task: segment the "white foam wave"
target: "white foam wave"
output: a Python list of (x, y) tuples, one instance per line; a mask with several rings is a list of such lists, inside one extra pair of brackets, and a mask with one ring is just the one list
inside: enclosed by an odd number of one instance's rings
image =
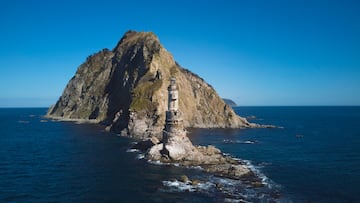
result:
[(255, 144), (256, 142), (257, 141), (252, 141), (248, 140), (241, 143), (248, 144)]
[(192, 192), (196, 191), (194, 187), (192, 185), (176, 180), (174, 181), (163, 181), (163, 185), (169, 187), (170, 191), (180, 191), (178, 192), (187, 191)]
[(217, 177), (213, 177), (210, 181), (215, 183), (218, 191), (222, 192), (226, 197), (225, 202), (264, 202), (262, 201), (263, 199), (265, 203), (266, 202), (272, 198), (267, 195), (269, 194), (265, 194), (267, 190), (267, 188), (261, 188), (259, 191), (259, 188), (249, 187), (249, 185), (243, 183), (242, 181), (224, 178)]
[(199, 170), (203, 170), (205, 169), (200, 166), (190, 166), (187, 168)]
[(174, 180), (172, 181), (162, 181), (164, 186), (166, 186), (170, 192), (207, 192), (213, 188), (216, 186), (213, 183), (209, 182), (202, 182), (195, 184), (191, 184), (191, 182), (183, 182), (178, 180)]
[(135, 149), (134, 149), (130, 148), (132, 149), (127, 149), (126, 152), (131, 152), (131, 153), (135, 152), (139, 152), (141, 150)]
[(145, 157), (145, 155), (143, 154), (138, 154), (137, 157), (137, 159), (144, 159)]
[(205, 169), (200, 166), (184, 166), (179, 163), (165, 163), (158, 160), (154, 161), (153, 160), (149, 160), (146, 162), (156, 165), (169, 165), (177, 167), (182, 167), (190, 169), (200, 170), (204, 170)]
[(244, 140), (234, 140), (224, 139), (222, 142), (226, 144), (255, 144), (259, 142), (255, 140), (248, 140), (242, 141)]
[[(264, 174), (262, 173), (260, 169), (267, 165), (272, 164), (270, 163), (266, 163), (262, 162), (260, 165), (256, 166), (250, 161), (249, 160), (245, 160), (234, 157), (230, 154), (226, 153), (222, 153), (226, 156), (228, 156), (235, 160), (239, 161), (239, 162), (244, 164), (253, 172), (254, 172), (257, 177), (260, 178), (262, 184), (269, 188), (270, 189), (276, 188), (277, 189), (281, 188), (281, 186), (277, 184), (270, 179)], [(226, 181), (228, 181), (227, 179)]]
[(154, 161), (152, 160), (148, 160), (148, 164), (149, 163), (156, 165), (170, 165), (168, 163), (164, 163), (158, 160)]
[(225, 197), (224, 202), (229, 203), (250, 203), (252, 202), (241, 199), (236, 199), (226, 198)]
[(260, 178), (261, 182), (270, 189), (275, 188), (280, 188), (280, 185), (277, 184), (270, 179), (261, 172), (260, 168), (264, 167), (262, 165), (258, 167), (251, 163), (251, 161), (247, 160), (242, 160), (250, 170), (254, 172), (256, 176)]
[[(225, 178), (207, 174), (201, 176), (200, 181), (195, 184), (191, 180), (186, 182), (174, 179), (170, 180), (162, 181), (164, 188), (159, 189), (164, 192), (199, 192), (209, 196), (219, 197), (217, 194), (221, 193), (224, 198), (223, 202), (277, 202), (278, 199), (274, 199), (271, 195), (273, 190), (265, 185), (265, 187), (259, 188), (249, 186), (248, 183), (244, 182), (241, 180), (237, 180)], [(261, 179), (264, 183), (268, 183), (269, 181), (266, 177), (256, 170), (256, 167), (252, 167), (251, 163), (247, 162), (249, 163), (249, 167), (256, 171), (253, 172), (260, 174), (262, 178)]]

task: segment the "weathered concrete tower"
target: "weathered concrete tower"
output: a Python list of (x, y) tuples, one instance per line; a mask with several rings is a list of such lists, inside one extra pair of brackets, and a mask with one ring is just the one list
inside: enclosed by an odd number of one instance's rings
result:
[(166, 144), (169, 138), (176, 135), (181, 132), (184, 131), (183, 126), (183, 121), (181, 117), (181, 114), (179, 110), (178, 99), (179, 99), (178, 90), (176, 84), (176, 80), (175, 78), (171, 78), (170, 84), (168, 88), (168, 111), (166, 111), (166, 119), (165, 128), (163, 134), (163, 143)]
[(168, 111), (166, 112), (177, 112), (178, 110), (178, 90), (176, 84), (176, 80), (175, 78), (171, 78), (170, 84), (168, 88)]

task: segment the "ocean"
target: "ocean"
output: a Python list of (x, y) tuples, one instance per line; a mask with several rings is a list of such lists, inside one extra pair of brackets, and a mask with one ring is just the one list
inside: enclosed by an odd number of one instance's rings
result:
[[(360, 107), (236, 107), (235, 111), (253, 123), (270, 124), (283, 127), (272, 129), (189, 129), (189, 136), (194, 144), (214, 145), (231, 156), (244, 160), (262, 179), (266, 187), (252, 188), (237, 181), (216, 177), (197, 168), (182, 168), (177, 166), (146, 162), (142, 153), (131, 150), (134, 140), (103, 131), (103, 126), (53, 121), (42, 117), (46, 112), (46, 108), (0, 108), (0, 202), (236, 202), (240, 200), (244, 202), (360, 202)], [(185, 184), (179, 181), (182, 174), (192, 179), (200, 180), (200, 184), (196, 186)], [(219, 184), (224, 185), (222, 192), (217, 189)]]

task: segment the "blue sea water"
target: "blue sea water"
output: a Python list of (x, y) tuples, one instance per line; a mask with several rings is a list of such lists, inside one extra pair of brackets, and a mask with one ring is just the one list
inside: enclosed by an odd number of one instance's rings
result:
[(293, 202), (360, 202), (360, 107), (236, 107), (236, 112), (247, 117), (256, 119), (248, 119), (252, 122), (282, 126), (284, 129), (263, 129), (231, 130), (193, 130), (192, 139), (195, 144), (214, 144), (224, 151), (242, 159), (250, 160), (252, 164), (259, 168), (269, 178), (276, 184), (280, 186), (283, 193), (291, 197)]
[[(266, 129), (226, 130), (222, 129), (190, 129), (190, 138), (195, 144), (214, 145), (232, 156), (245, 160), (262, 176), (267, 184), (266, 190), (236, 187), (234, 182), (218, 179), (197, 169), (185, 169), (180, 167), (148, 163), (139, 153), (129, 153), (133, 140), (115, 135), (104, 131), (102, 126), (51, 121), (42, 117), (47, 112), (45, 108), (0, 109), (0, 202), (217, 202), (232, 201), (229, 195), (215, 189), (213, 182), (217, 181), (229, 186), (233, 194), (238, 194), (250, 202), (360, 202), (360, 107), (237, 107), (234, 111), (243, 116), (248, 116), (251, 122), (276, 125), (284, 128)], [(192, 188), (175, 180), (184, 174), (192, 178), (204, 181), (201, 188)], [(273, 190), (280, 194), (280, 198), (270, 196)]]

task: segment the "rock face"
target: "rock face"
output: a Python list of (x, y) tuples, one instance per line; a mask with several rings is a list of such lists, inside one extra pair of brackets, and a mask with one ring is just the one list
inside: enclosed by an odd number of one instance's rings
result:
[(88, 57), (84, 63), (79, 67), (75, 75), (71, 78), (59, 100), (48, 111), (47, 116), (51, 118), (77, 120), (85, 120), (104, 124), (110, 130), (141, 139), (155, 136), (160, 139), (165, 121), (165, 112), (167, 108), (167, 88), (170, 82), (170, 78), (175, 77), (180, 88), (179, 95), (182, 99), (178, 102), (179, 108), (182, 109), (183, 127), (210, 128), (240, 128), (253, 126), (246, 119), (236, 115), (232, 108), (219, 97), (213, 88), (200, 77), (181, 67), (175, 62), (172, 56), (160, 43), (158, 38), (152, 32), (140, 32), (128, 31), (113, 50), (105, 49)]

